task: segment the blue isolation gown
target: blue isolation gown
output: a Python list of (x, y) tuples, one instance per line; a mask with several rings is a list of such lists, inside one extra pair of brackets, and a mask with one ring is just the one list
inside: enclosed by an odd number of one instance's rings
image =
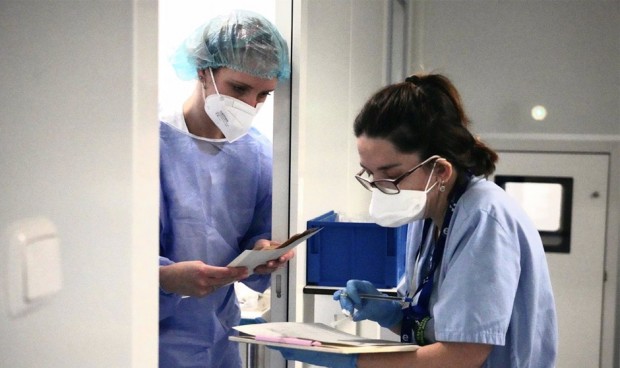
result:
[[(456, 206), (447, 235), (443, 257), (436, 273), (429, 308), (432, 319), (424, 336), (431, 341), (460, 342), (489, 344), (494, 346), (482, 367), (525, 367), (550, 368), (555, 366), (558, 341), (555, 305), (546, 258), (538, 231), (522, 209), (499, 187), (493, 182), (478, 178), (474, 178)], [(420, 266), (428, 257), (433, 245), (432, 235), (426, 237), (420, 258), (416, 259), (421, 242), (423, 221), (409, 224), (407, 244), (407, 272), (399, 286), (399, 293), (406, 294), (408, 290), (415, 290), (421, 278)]]
[[(194, 136), (189, 133), (181, 112), (162, 118), (160, 125), (160, 176), (161, 186), (160, 221), (160, 266), (177, 262), (199, 260), (209, 265), (225, 266), (244, 250), (252, 248), (258, 239), (271, 239), (272, 151), (270, 142), (253, 128), (249, 134), (232, 143), (222, 140), (211, 140)], [(230, 328), (240, 323), (240, 312), (233, 284), (203, 298), (185, 297), (160, 291), (159, 366), (166, 368), (190, 367), (227, 368), (241, 367), (238, 344), (228, 341), (228, 337), (235, 332)], [(270, 276), (253, 275), (243, 282), (256, 291), (262, 292), (269, 286)]]

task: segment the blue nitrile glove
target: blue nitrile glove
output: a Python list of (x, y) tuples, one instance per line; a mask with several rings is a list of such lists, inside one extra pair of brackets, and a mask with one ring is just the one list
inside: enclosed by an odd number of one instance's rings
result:
[(396, 301), (364, 299), (359, 294), (382, 295), (371, 282), (360, 280), (348, 280), (345, 290), (339, 290), (334, 293), (333, 299), (339, 301), (342, 309), (348, 311), (354, 321), (359, 321), (367, 319), (375, 321), (380, 325), (387, 328), (394, 326), (402, 320), (402, 308), (400, 303)]
[(358, 354), (347, 354), (327, 353), (308, 350), (285, 348), (279, 347), (267, 346), (271, 349), (279, 351), (282, 355), (284, 359), (298, 361), (320, 366), (335, 368), (356, 368), (358, 358)]

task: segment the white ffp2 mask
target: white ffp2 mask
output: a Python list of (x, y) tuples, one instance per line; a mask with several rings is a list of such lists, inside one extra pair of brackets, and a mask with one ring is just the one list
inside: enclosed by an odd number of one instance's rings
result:
[(257, 104), (255, 108), (239, 100), (225, 95), (214, 94), (206, 97), (204, 107), (207, 114), (224, 135), (229, 142), (233, 142), (247, 134), (252, 124), (253, 119), (262, 105), (262, 103)]
[(411, 222), (424, 219), (427, 202), (427, 194), (438, 183), (436, 182), (429, 187), (430, 180), (434, 169), (434, 165), (424, 191), (414, 190), (401, 190), (396, 194), (385, 194), (376, 188), (372, 188), (372, 195), (368, 213), (375, 223), (385, 227), (398, 227)]
[(229, 96), (219, 94), (211, 69), (209, 68), (216, 93), (205, 97), (204, 109), (207, 114), (224, 135), (227, 141), (233, 142), (247, 134), (252, 124), (253, 119), (256, 115), (263, 104), (259, 102), (255, 108), (242, 101)]

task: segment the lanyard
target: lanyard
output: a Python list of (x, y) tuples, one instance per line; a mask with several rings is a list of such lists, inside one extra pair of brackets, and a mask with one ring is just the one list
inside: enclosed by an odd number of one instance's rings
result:
[[(442, 236), (443, 232), (442, 231), (433, 248), (432, 252), (429, 257), (421, 262), (421, 270), (420, 274), (424, 276), (415, 292), (408, 299), (412, 301), (418, 293), (419, 295), (417, 302), (413, 307), (413, 312), (417, 315), (423, 316), (430, 315), (428, 308), (432, 291), (434, 276), (436, 270), (443, 257), (443, 249), (445, 245), (445, 236)], [(421, 244), (418, 253), (417, 260), (421, 260), (422, 243), (423, 245), (433, 224), (431, 218), (424, 221)], [(450, 219), (445, 217), (444, 221)]]
[[(434, 275), (438, 267), (442, 260), (445, 246), (446, 238), (454, 210), (458, 201), (467, 188), (469, 180), (468, 179), (456, 186), (452, 194), (449, 199), (449, 204), (444, 217), (442, 227), (430, 258), (428, 267), (424, 267), (426, 261), (422, 262), (424, 276), (415, 293), (411, 296), (410, 300), (419, 294), (416, 305), (410, 305), (403, 310), (403, 319), (401, 327), (401, 342), (408, 343), (416, 342), (422, 346), (424, 341), (423, 335), (425, 325), (430, 318), (429, 303), (433, 288)], [(423, 226), (422, 243), (418, 251), (418, 260), (421, 253), (422, 246), (432, 225), (432, 219), (426, 219)]]

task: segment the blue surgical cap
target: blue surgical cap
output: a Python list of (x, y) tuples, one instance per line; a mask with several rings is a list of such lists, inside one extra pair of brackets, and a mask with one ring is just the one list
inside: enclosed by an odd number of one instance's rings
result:
[(290, 72), (287, 43), (273, 24), (261, 15), (248, 11), (236, 10), (231, 13), (214, 18), (193, 32), (181, 45), (171, 57), (171, 62), (179, 78), (186, 80), (197, 79), (197, 70), (224, 67), (250, 74), (257, 77), (268, 79), (278, 78), (280, 80), (289, 78)]

